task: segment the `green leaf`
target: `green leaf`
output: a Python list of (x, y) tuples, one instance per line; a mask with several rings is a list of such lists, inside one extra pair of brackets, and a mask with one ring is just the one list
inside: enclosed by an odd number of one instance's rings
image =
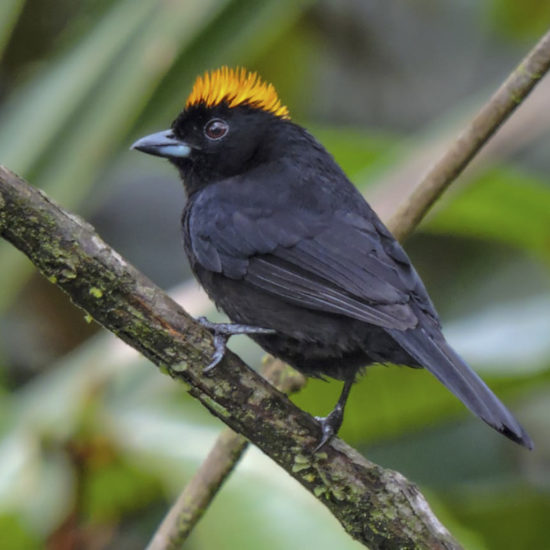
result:
[(90, 463), (84, 474), (82, 493), (84, 512), (90, 522), (100, 522), (118, 521), (124, 516), (143, 509), (152, 501), (161, 497), (161, 484), (157, 478), (134, 465), (116, 458), (111, 461), (105, 462)]
[(18, 18), (24, 7), (25, 0), (3, 0), (0, 3), (0, 59), (2, 58), (5, 48), (8, 43), (14, 29), (17, 23)]
[(485, 173), (456, 194), (423, 225), (423, 229), (436, 233), (458, 235), (497, 241), (529, 251), (550, 262), (550, 186), (533, 176), (508, 168), (495, 168)]
[(368, 180), (367, 171), (380, 169), (388, 157), (388, 150), (392, 149), (398, 141), (396, 137), (382, 132), (371, 132), (349, 127), (317, 127), (310, 130), (333, 156), (352, 181), (360, 175), (362, 181)]
[(148, 0), (137, 3), (131, 0), (116, 2), (100, 22), (69, 51), (47, 66), (26, 83), (22, 89), (16, 89), (9, 100), (4, 105), (0, 114), (0, 157), (5, 165), (25, 177), (41, 155), (54, 144), (55, 140), (68, 125), (105, 75), (106, 70), (111, 66), (133, 35), (151, 17), (156, 1)]
[(21, 522), (20, 518), (14, 515), (2, 514), (0, 517), (0, 548), (12, 550), (37, 550), (44, 547), (40, 544), (36, 535), (27, 529), (25, 525)]
[(548, 29), (548, 24), (550, 20), (550, 3), (545, 1), (537, 0), (525, 0), (521, 2), (515, 2), (508, 0), (491, 0), (487, 3), (484, 3), (480, 6), (486, 11), (492, 26), (499, 32), (515, 39), (530, 39), (538, 37)]
[(457, 517), (491, 543), (491, 548), (506, 549), (523, 548), (542, 549), (548, 547), (548, 531), (546, 527), (550, 513), (550, 503), (547, 493), (542, 489), (542, 485), (532, 487), (512, 481), (508, 484), (504, 485), (487, 484), (483, 486), (476, 485), (467, 487), (459, 494), (441, 495), (446, 501), (450, 496), (454, 501), (448, 505)]

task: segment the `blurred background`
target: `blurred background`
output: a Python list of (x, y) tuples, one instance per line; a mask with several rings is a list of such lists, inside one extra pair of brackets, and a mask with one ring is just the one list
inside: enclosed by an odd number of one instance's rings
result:
[[(171, 289), (190, 313), (217, 316), (190, 277), (181, 245), (179, 219), (185, 198), (174, 170), (164, 161), (127, 150), (137, 137), (167, 128), (184, 103), (197, 74), (224, 64), (247, 66), (273, 82), (295, 121), (306, 126), (326, 145), (385, 220), (472, 115), (550, 25), (550, 3), (539, 0), (339, 0), (1, 0), (0, 5), (0, 161), (65, 206), (92, 222), (102, 237), (164, 289)], [(375, 366), (352, 391), (341, 436), (378, 464), (398, 470), (421, 486), (439, 517), (468, 549), (547, 548), (550, 537), (550, 100), (550, 78), (546, 78), (405, 244), (440, 312), (449, 339), (523, 422), (536, 444), (531, 454), (484, 426), (426, 372)], [(60, 291), (39, 276), (21, 254), (0, 241), (0, 548), (10, 549), (135, 549), (144, 547), (172, 501), (206, 455), (222, 426), (173, 382), (85, 317)], [(190, 549), (360, 549), (316, 500), (254, 448), (250, 450), (184, 547)], [(313, 381), (294, 401), (313, 414), (327, 414), (337, 397), (341, 384)], [(230, 345), (256, 367), (263, 356), (245, 337)]]

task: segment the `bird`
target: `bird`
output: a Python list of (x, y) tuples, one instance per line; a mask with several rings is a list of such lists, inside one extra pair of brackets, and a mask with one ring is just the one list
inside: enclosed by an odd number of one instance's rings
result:
[(203, 317), (199, 321), (213, 332), (216, 352), (205, 372), (211, 372), (224, 356), (227, 339), (234, 334), (247, 334), (266, 351), (310, 377), (331, 378), (345, 382), (335, 408), (325, 417), (317, 417), (322, 432), (314, 451), (320, 450), (339, 432), (351, 387), (365, 367), (378, 363), (394, 364), (426, 369), (476, 415), (507, 438), (531, 450), (534, 446), (530, 436), (506, 407), (446, 341), (437, 312), (422, 281), (406, 253), (327, 150), (305, 129), (291, 120), (288, 108), (282, 103), (273, 85), (247, 69), (223, 67), (197, 76), (183, 109), (168, 129), (142, 138), (132, 144), (132, 149), (168, 159), (178, 170), (187, 196), (182, 218), (184, 248), (193, 274), (219, 309), (226, 313), (232, 323), (211, 323)]

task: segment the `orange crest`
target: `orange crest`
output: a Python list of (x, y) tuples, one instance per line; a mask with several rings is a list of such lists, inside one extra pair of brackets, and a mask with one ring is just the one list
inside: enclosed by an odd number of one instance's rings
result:
[(229, 68), (225, 66), (214, 71), (208, 72), (196, 79), (191, 93), (186, 102), (186, 108), (200, 104), (203, 104), (208, 107), (212, 107), (224, 102), (230, 107), (246, 104), (286, 119), (290, 118), (288, 108), (282, 104), (272, 84), (263, 82), (255, 72), (248, 72), (243, 68)]

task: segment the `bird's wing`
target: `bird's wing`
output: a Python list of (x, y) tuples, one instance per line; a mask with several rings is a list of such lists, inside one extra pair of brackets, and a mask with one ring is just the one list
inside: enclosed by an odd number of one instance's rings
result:
[(244, 279), (247, 283), (301, 307), (344, 315), (382, 327), (403, 330), (414, 328), (419, 322), (410, 303), (418, 292), (426, 294), (420, 280), (400, 246), (383, 227), (374, 213), (369, 211), (370, 219), (356, 213), (320, 207), (316, 209), (290, 202), (285, 209), (274, 204), (260, 205), (252, 197), (247, 207), (204, 200), (194, 211), (190, 222), (193, 226), (193, 251), (198, 261), (205, 268), (235, 279)]
[(409, 304), (410, 298), (405, 288), (398, 284), (390, 266), (383, 265), (375, 255), (371, 236), (355, 231), (351, 227), (334, 224), (312, 237), (299, 240), (296, 244), (290, 247), (277, 246), (271, 254), (254, 256), (250, 258), (245, 280), (253, 285), (303, 307), (340, 314), (383, 327), (402, 330), (416, 326), (417, 320)]

